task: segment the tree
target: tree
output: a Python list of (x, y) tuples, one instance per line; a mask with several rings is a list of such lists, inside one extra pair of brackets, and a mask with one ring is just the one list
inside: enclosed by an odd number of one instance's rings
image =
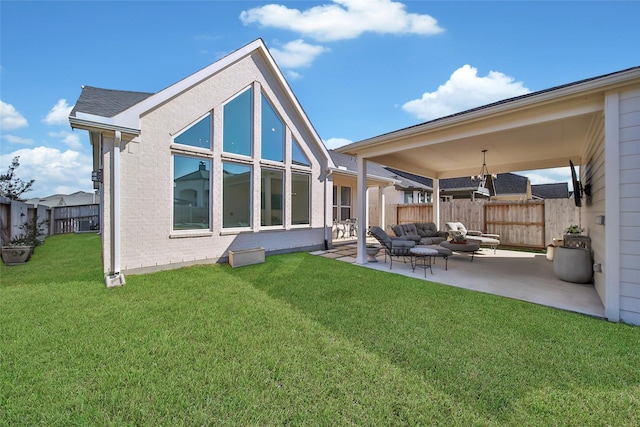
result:
[(23, 193), (30, 191), (35, 181), (34, 178), (27, 182), (25, 182), (16, 176), (15, 171), (20, 165), (19, 160), (19, 155), (13, 158), (11, 165), (10, 165), (6, 174), (0, 174), (0, 196), (6, 197), (12, 200), (21, 201), (26, 200), (21, 197)]

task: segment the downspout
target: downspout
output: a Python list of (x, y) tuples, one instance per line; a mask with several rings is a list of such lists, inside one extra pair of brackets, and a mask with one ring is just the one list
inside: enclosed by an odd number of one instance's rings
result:
[(324, 212), (323, 216), (324, 220), (323, 226), (324, 230), (324, 249), (327, 250), (329, 249), (329, 243), (328, 245), (329, 237), (328, 233), (332, 233), (330, 226), (329, 228), (327, 224), (328, 200), (329, 195), (333, 196), (333, 191), (332, 193), (333, 187), (329, 188), (329, 177), (331, 177), (333, 173), (331, 169), (327, 167), (325, 177), (325, 184), (324, 189), (325, 187), (324, 204)]
[(113, 287), (120, 286), (125, 284), (125, 278), (120, 272), (120, 261), (121, 253), (120, 246), (121, 242), (120, 235), (120, 172), (121, 168), (120, 161), (120, 157), (121, 131), (116, 129), (112, 149), (112, 161), (110, 173), (111, 182), (110, 195), (110, 223), (111, 227), (110, 240), (110, 270), (105, 280), (107, 287)]

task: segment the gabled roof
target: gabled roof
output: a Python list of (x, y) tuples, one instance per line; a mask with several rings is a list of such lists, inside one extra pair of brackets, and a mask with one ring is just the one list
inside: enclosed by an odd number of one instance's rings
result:
[(532, 196), (544, 199), (561, 198), (569, 198), (568, 183), (564, 181), (564, 183), (539, 184), (531, 186), (532, 190)]
[(276, 63), (261, 39), (257, 39), (202, 69), (164, 89), (154, 94), (147, 93), (104, 89), (84, 86), (77, 104), (73, 109), (69, 117), (70, 127), (92, 131), (116, 131), (135, 136), (140, 135), (140, 119), (142, 115), (159, 105), (186, 91), (237, 62), (255, 53), (262, 55), (268, 64), (275, 83), (279, 85), (317, 145), (327, 159), (329, 167), (333, 167), (333, 163), (322, 141)]
[(83, 86), (81, 94), (71, 112), (69, 116), (76, 117), (78, 112), (105, 117), (112, 117), (122, 112), (136, 104), (153, 95), (153, 93), (125, 91), (117, 90), (105, 89), (89, 86)]

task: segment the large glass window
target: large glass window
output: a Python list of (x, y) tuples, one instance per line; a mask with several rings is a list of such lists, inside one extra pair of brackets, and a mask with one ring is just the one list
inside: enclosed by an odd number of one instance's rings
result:
[(279, 162), (284, 162), (284, 125), (265, 96), (262, 95), (261, 112), (261, 135), (262, 159), (271, 160)]
[(174, 181), (173, 204), (174, 208), (173, 223), (174, 230), (205, 229), (210, 228), (210, 208), (209, 199), (210, 193), (211, 161), (190, 157), (174, 155)]
[(223, 228), (250, 227), (252, 223), (251, 212), (251, 168), (250, 166), (226, 162), (223, 165)]
[(352, 209), (351, 200), (351, 187), (341, 187), (341, 201), (340, 199), (341, 208), (340, 210), (341, 220), (346, 220), (351, 218), (351, 207)]
[(211, 128), (211, 116), (209, 113), (208, 115), (174, 138), (174, 142), (177, 143), (202, 148), (211, 149), (211, 137), (212, 133)]
[(292, 163), (296, 165), (303, 166), (310, 166), (310, 163), (306, 156), (301, 149), (298, 143), (295, 139), (292, 139)]
[(310, 224), (310, 176), (307, 174), (292, 173), (292, 180), (291, 184), (292, 188), (292, 205), (291, 210), (292, 220), (292, 224)]
[(261, 226), (280, 226), (284, 224), (283, 219), (283, 191), (284, 175), (283, 171), (263, 169), (261, 175)]
[(249, 89), (242, 93), (225, 105), (223, 115), (224, 119), (223, 142), (223, 152), (238, 154), (252, 156), (252, 90)]

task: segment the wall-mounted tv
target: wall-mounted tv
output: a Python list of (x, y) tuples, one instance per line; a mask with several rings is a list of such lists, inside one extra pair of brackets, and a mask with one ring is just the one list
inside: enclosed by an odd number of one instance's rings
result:
[(577, 177), (574, 165), (570, 159), (570, 165), (572, 178), (573, 190), (574, 202), (577, 207), (581, 207), (581, 198), (582, 188), (580, 182)]

